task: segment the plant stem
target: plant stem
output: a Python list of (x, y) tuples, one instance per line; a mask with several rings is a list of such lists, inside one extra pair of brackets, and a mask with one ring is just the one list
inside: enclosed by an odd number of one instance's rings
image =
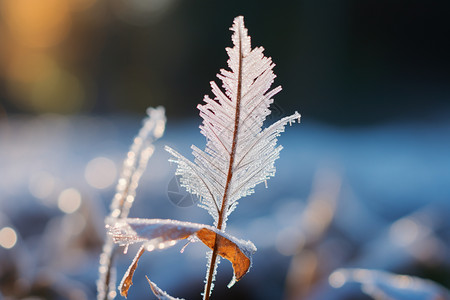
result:
[[(233, 174), (233, 166), (235, 157), (238, 133), (239, 128), (240, 114), (241, 95), (242, 85), (242, 65), (243, 57), (242, 50), (241, 31), (241, 26), (239, 26), (238, 34), (239, 40), (239, 54), (238, 77), (237, 90), (236, 101), (235, 120), (231, 151), (230, 156), (229, 165), (226, 183), (220, 211), (217, 224), (217, 229), (221, 230), (224, 224), (225, 216), (227, 209), (228, 195), (229, 189)], [(217, 238), (217, 234), (214, 242), (214, 246), (211, 258), (209, 272), (205, 291), (204, 296), (204, 300), (209, 300), (214, 275), (214, 271), (217, 259), (218, 251)]]
[[(110, 244), (111, 250), (110, 256), (108, 257), (107, 270), (105, 277), (104, 287), (104, 291), (105, 291), (103, 300), (108, 300), (108, 296), (110, 292), (109, 287), (110, 289), (111, 278), (113, 266), (116, 254), (116, 249), (113, 244)], [(113, 243), (109, 240), (107, 240), (106, 243)]]

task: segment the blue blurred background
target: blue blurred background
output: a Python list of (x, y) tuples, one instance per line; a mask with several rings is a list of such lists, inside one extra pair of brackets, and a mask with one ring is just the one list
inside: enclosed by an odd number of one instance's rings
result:
[[(355, 284), (342, 284), (334, 271), (343, 267), (368, 268), (418, 276), (450, 288), (449, 240), (450, 184), (450, 1), (435, 1), (269, 1), (89, 0), (4, 0), (0, 2), (0, 299), (95, 299), (98, 261), (105, 233), (103, 224), (123, 160), (148, 106), (164, 105), (168, 119), (166, 132), (149, 163), (130, 216), (173, 219), (212, 223), (206, 212), (196, 206), (180, 207), (173, 205), (166, 193), (175, 171), (162, 147), (167, 144), (189, 157), (191, 143), (203, 148), (205, 142), (197, 127), (201, 123), (196, 106), (210, 90), (209, 83), (227, 62), (225, 48), (231, 45), (229, 28), (235, 16), (243, 15), (254, 46), (262, 46), (276, 64), (275, 72), (284, 90), (277, 95), (268, 123), (299, 110), (303, 123), (288, 128), (279, 141), (285, 147), (277, 164), (277, 175), (240, 204), (229, 220), (228, 230), (240, 238), (252, 240), (258, 248), (250, 273), (230, 290), (225, 287), (232, 275), (229, 262), (221, 262), (214, 299), (368, 299)], [(128, 299), (151, 297), (145, 274), (171, 294), (189, 299), (200, 298), (205, 270), (204, 246), (193, 244), (179, 255), (180, 245), (168, 250), (143, 255)], [(118, 277), (122, 276), (136, 249), (118, 262)]]

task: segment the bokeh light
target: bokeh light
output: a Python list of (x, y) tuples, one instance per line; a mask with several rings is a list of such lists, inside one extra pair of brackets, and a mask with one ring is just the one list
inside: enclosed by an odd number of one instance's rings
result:
[(17, 235), (15, 231), (15, 230), (10, 227), (5, 227), (0, 230), (0, 246), (6, 249), (10, 249), (14, 247), (17, 241)]
[(54, 190), (56, 185), (56, 181), (54, 177), (50, 174), (46, 172), (40, 172), (32, 175), (29, 181), (29, 190), (32, 195), (37, 198), (43, 200), (50, 196)]
[(389, 235), (392, 242), (400, 246), (407, 246), (411, 244), (416, 240), (419, 235), (419, 225), (415, 221), (408, 218), (404, 218), (399, 220), (392, 224), (389, 231)]
[(343, 286), (346, 282), (347, 279), (345, 274), (340, 270), (333, 272), (329, 277), (329, 284), (334, 288), (339, 288)]
[(88, 184), (93, 187), (99, 189), (104, 189), (109, 187), (115, 182), (117, 174), (117, 170), (116, 166), (113, 161), (105, 157), (98, 157), (91, 160), (87, 165), (85, 171), (85, 178)]
[(275, 246), (279, 253), (286, 256), (290, 256), (294, 255), (297, 251), (303, 245), (305, 241), (305, 237), (301, 232), (299, 228), (293, 227), (288, 227), (283, 229), (278, 233)]
[(86, 227), (86, 220), (85, 216), (81, 213), (79, 212), (75, 212), (75, 213), (68, 215), (66, 215), (63, 219), (61, 224), (62, 228), (61, 228), (64, 233), (65, 234), (69, 236), (72, 235), (77, 235), (81, 234)]
[(58, 198), (58, 208), (65, 213), (69, 214), (74, 212), (78, 210), (81, 205), (81, 195), (78, 190), (77, 190), (73, 188), (69, 188), (61, 192), (61, 193)]

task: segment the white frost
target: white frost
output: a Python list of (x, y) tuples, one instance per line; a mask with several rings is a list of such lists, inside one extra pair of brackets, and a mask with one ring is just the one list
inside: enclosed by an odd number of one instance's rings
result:
[(112, 235), (115, 242), (121, 245), (128, 245), (143, 242), (153, 244), (155, 241), (158, 245), (162, 243), (168, 246), (173, 246), (175, 242), (185, 236), (186, 234), (193, 235), (198, 231), (203, 228), (210, 230), (220, 235), (236, 244), (245, 256), (251, 259), (251, 257), (257, 250), (255, 245), (250, 241), (239, 239), (220, 230), (212, 226), (190, 222), (186, 222), (168, 219), (151, 219), (129, 218), (117, 222), (114, 226), (109, 229), (109, 234)]
[(171, 296), (161, 289), (153, 282), (146, 276), (146, 277), (153, 292), (156, 297), (160, 300), (185, 300), (181, 298), (176, 298)]
[[(204, 151), (192, 145), (193, 153), (195, 158), (193, 163), (171, 148), (166, 147), (167, 151), (173, 156), (172, 161), (178, 164), (176, 174), (181, 176), (181, 184), (189, 192), (200, 197), (200, 207), (205, 208), (213, 218), (217, 226), (218, 216), (224, 196), (231, 156), (234, 156), (231, 180), (225, 206), (226, 208), (222, 229), (225, 229), (227, 216), (235, 209), (238, 199), (253, 193), (253, 188), (258, 184), (266, 181), (276, 173), (274, 163), (283, 147), (277, 145), (277, 138), (284, 130), (285, 124), (300, 121), (300, 114), (296, 112), (292, 115), (276, 122), (266, 129), (262, 130), (263, 122), (271, 112), (269, 107), (273, 102), (272, 97), (280, 91), (282, 87), (270, 88), (276, 76), (272, 70), (275, 65), (270, 58), (264, 56), (262, 47), (251, 49), (251, 41), (244, 26), (243, 17), (237, 17), (231, 29), (234, 33), (232, 39), (234, 47), (225, 49), (229, 56), (228, 64), (229, 70), (222, 69), (217, 76), (222, 82), (222, 90), (215, 82), (211, 82), (211, 87), (214, 98), (204, 96), (204, 104), (198, 106), (203, 122), (200, 128), (207, 141), (206, 147)], [(236, 123), (238, 123), (235, 143), (235, 152), (231, 154)]]
[[(200, 198), (199, 206), (207, 210), (214, 220), (214, 225), (225, 231), (228, 216), (236, 208), (239, 199), (253, 193), (256, 185), (267, 180), (275, 174), (275, 161), (279, 156), (282, 147), (277, 145), (277, 138), (284, 130), (286, 123), (293, 124), (297, 119), (300, 123), (300, 114), (297, 112), (276, 122), (266, 129), (262, 129), (263, 123), (271, 112), (269, 107), (273, 102), (272, 97), (282, 90), (280, 86), (270, 89), (276, 76), (272, 71), (275, 65), (270, 58), (264, 56), (262, 47), (251, 49), (251, 39), (244, 25), (243, 16), (236, 17), (231, 30), (234, 32), (232, 36), (233, 48), (226, 48), (229, 57), (228, 62), (229, 70), (221, 69), (217, 76), (222, 82), (222, 89), (214, 82), (210, 83), (214, 97), (204, 96), (204, 105), (197, 105), (203, 120), (200, 130), (207, 140), (205, 150), (192, 146), (194, 161), (190, 161), (174, 150), (168, 147), (165, 149), (174, 157), (169, 160), (178, 164), (176, 174), (181, 176), (181, 184), (187, 191)], [(207, 270), (207, 278), (211, 271)]]
[[(123, 169), (120, 178), (116, 187), (116, 193), (112, 201), (110, 208), (110, 214), (105, 220), (107, 227), (119, 220), (127, 217), (134, 200), (139, 181), (147, 166), (148, 161), (153, 153), (153, 142), (157, 139), (161, 137), (164, 132), (166, 120), (164, 107), (155, 108), (147, 108), (147, 117), (143, 120), (143, 124), (131, 147), (123, 164)], [(97, 300), (110, 300), (115, 298), (116, 294), (115, 288), (116, 280), (116, 272), (112, 262), (115, 251), (115, 247), (111, 238), (108, 236), (103, 247), (103, 252), (100, 257), (99, 276), (97, 283)]]

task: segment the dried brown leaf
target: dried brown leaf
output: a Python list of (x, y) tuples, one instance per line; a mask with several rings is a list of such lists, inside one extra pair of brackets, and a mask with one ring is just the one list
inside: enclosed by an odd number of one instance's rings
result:
[(163, 219), (126, 219), (113, 226), (109, 231), (115, 242), (124, 245), (142, 242), (146, 242), (143, 246), (125, 275), (121, 285), (121, 294), (125, 296), (131, 284), (131, 280), (139, 258), (145, 248), (150, 251), (156, 248), (161, 249), (172, 246), (179, 240), (185, 239), (191, 236), (195, 236), (212, 250), (216, 247), (219, 255), (231, 262), (234, 270), (235, 280), (238, 281), (247, 273), (251, 265), (251, 256), (256, 251), (256, 247), (251, 242), (238, 239), (219, 230), (209, 225)]
[(138, 262), (145, 250), (145, 249), (144, 245), (139, 250), (133, 261), (128, 269), (124, 275), (124, 276), (119, 286), (120, 292), (122, 296), (127, 297), (128, 295), (128, 291), (132, 284), (132, 278), (137, 267)]
[(215, 232), (206, 228), (201, 228), (196, 234), (199, 239), (208, 247), (212, 250), (214, 249), (214, 244), (216, 244), (217, 250), (219, 255), (224, 258), (228, 260), (232, 263), (236, 279), (238, 281), (247, 273), (251, 265), (251, 259), (245, 255), (235, 243)]

